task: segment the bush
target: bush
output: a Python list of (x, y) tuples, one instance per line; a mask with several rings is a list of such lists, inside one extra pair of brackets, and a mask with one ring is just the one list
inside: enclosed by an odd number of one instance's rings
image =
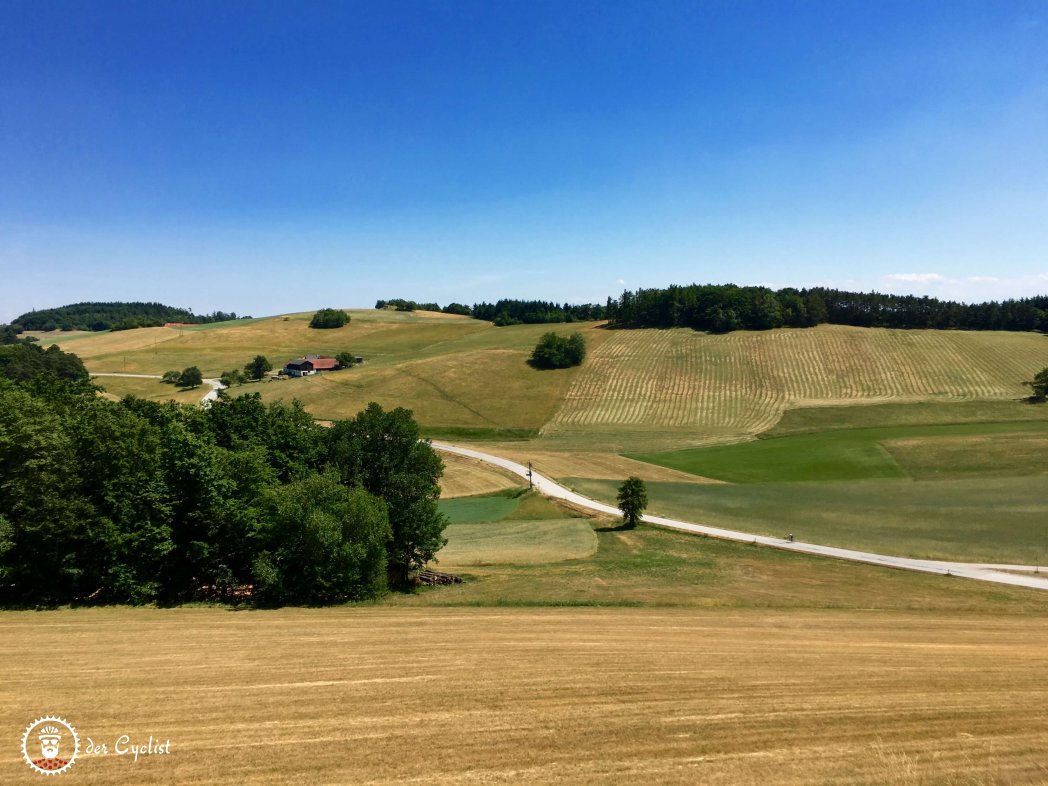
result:
[(533, 351), (530, 362), (534, 367), (541, 369), (559, 369), (580, 365), (584, 359), (586, 354), (585, 341), (581, 333), (576, 332), (566, 337), (551, 332), (543, 335)]
[(237, 368), (231, 371), (223, 371), (219, 381), (227, 387), (231, 387), (235, 385), (241, 385), (246, 382), (246, 378), (243, 372)]
[(254, 561), (255, 597), (260, 605), (340, 603), (348, 600), (370, 598), (380, 595), (386, 589), (386, 544), (392, 536), (385, 503), (358, 487), (348, 488), (340, 483), (336, 473), (313, 475), (268, 493), (266, 514), (260, 537), (265, 549)]
[(327, 329), (340, 328), (350, 322), (350, 317), (345, 311), (340, 309), (324, 308), (315, 313), (309, 325), (311, 328), (322, 329)]

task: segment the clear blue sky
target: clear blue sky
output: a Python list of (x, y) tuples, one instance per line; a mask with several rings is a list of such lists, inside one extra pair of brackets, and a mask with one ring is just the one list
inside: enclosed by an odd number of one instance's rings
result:
[(426, 1), (412, 2), (143, 2), (3, 0), (0, 9), (0, 322), (27, 310), (86, 300), (155, 300), (204, 312), (219, 309), (260, 315), (325, 306), (369, 307), (381, 296), (468, 303), (503, 296), (598, 302), (627, 288), (697, 282), (840, 287), (925, 293), (968, 300), (1048, 293), (1048, 3), (1038, 2), (840, 2)]

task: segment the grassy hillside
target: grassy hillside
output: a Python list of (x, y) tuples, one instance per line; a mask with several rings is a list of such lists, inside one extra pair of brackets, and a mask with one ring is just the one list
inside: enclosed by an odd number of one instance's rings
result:
[(450, 435), (524, 437), (533, 435), (552, 417), (578, 370), (538, 371), (526, 365), (531, 351), (542, 333), (583, 331), (592, 350), (610, 334), (593, 324), (529, 325), (497, 328), (486, 322), (442, 314), (352, 310), (350, 325), (334, 330), (309, 329), (310, 313), (182, 328), (155, 328), (100, 334), (48, 334), (46, 341), (55, 341), (77, 353), (92, 372), (158, 373), (197, 364), (206, 376), (216, 376), (224, 370), (240, 368), (258, 354), (265, 355), (277, 367), (294, 357), (309, 353), (332, 355), (345, 350), (365, 357), (365, 363), (357, 368), (313, 377), (255, 383), (233, 389), (232, 394), (260, 391), (266, 400), (299, 398), (316, 417), (331, 419), (350, 417), (374, 400), (387, 407), (404, 406), (413, 410), (418, 420), (433, 432)]
[[(370, 401), (411, 408), (431, 433), (455, 438), (536, 437), (546, 449), (609, 452), (691, 446), (744, 439), (775, 427), (788, 412), (852, 404), (906, 404), (923, 401), (985, 405), (1019, 399), (1028, 391), (1021, 383), (1048, 362), (1048, 337), (1031, 333), (867, 329), (839, 326), (709, 335), (687, 330), (602, 330), (596, 323), (494, 327), (487, 322), (440, 314), (355, 310), (350, 325), (333, 331), (308, 328), (309, 313), (186, 328), (142, 329), (109, 334), (48, 334), (46, 341), (56, 340), (82, 357), (90, 370), (156, 373), (197, 364), (207, 376), (241, 366), (260, 353), (277, 365), (302, 354), (350, 351), (367, 358), (360, 368), (308, 378), (247, 385), (234, 392), (260, 391), (267, 400), (298, 398), (319, 418), (349, 417)], [(582, 368), (540, 373), (525, 363), (542, 332), (584, 332), (590, 353)], [(823, 412), (824, 426), (839, 414), (835, 409)]]
[(198, 403), (201, 399), (211, 388), (205, 385), (191, 389), (184, 389), (168, 384), (163, 383), (157, 379), (150, 379), (119, 377), (96, 377), (91, 381), (96, 385), (103, 388), (106, 394), (110, 397), (119, 399), (127, 395), (133, 395), (139, 398), (156, 401), (165, 401), (172, 400), (180, 403), (193, 404)]
[(771, 429), (790, 408), (866, 403), (932, 400), (1017, 399), (1029, 393), (1021, 383), (1048, 363), (1048, 338), (1040, 334), (1022, 333), (868, 329), (825, 325), (816, 328), (707, 335), (684, 329), (612, 331), (611, 337), (594, 351), (566, 394), (565, 403), (542, 432), (550, 441), (616, 449), (635, 447), (698, 444), (743, 439)]

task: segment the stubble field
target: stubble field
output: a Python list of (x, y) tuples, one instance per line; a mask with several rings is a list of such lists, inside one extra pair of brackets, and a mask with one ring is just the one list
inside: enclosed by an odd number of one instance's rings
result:
[[(1048, 743), (1048, 628), (1041, 617), (864, 613), (602, 609), (405, 609), (351, 608), (244, 613), (197, 608), (165, 611), (115, 609), (6, 614), (0, 618), (0, 726), (7, 741), (0, 751), (0, 780), (6, 784), (36, 784), (41, 778), (19, 759), (18, 740), (24, 727), (45, 711), (61, 714), (96, 744), (108, 743), (109, 755), (83, 755), (63, 778), (72, 782), (142, 785), (178, 783), (541, 783), (870, 784), (1016, 784), (1048, 781), (1044, 752)], [(112, 744), (122, 733), (143, 744), (149, 735), (172, 742), (167, 756), (115, 756)]]
[(615, 450), (660, 449), (747, 439), (772, 428), (788, 409), (861, 403), (1017, 399), (1030, 392), (1020, 384), (1048, 362), (1048, 339), (1037, 333), (872, 329), (824, 324), (816, 328), (707, 335), (685, 329), (617, 331), (594, 352), (565, 395), (565, 403), (541, 433), (549, 442)]

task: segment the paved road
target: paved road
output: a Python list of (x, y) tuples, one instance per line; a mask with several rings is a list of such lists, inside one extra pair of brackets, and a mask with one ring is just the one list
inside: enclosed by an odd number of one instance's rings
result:
[[(917, 559), (885, 555), (807, 543), (713, 527), (656, 516), (644, 515), (643, 522), (677, 530), (782, 549), (908, 570), (954, 576), (998, 583), (1048, 590), (1048, 568), (1026, 565), (1011, 565), (953, 562)], [(535, 489), (546, 496), (564, 500), (579, 507), (615, 516), (622, 515), (616, 507), (587, 498), (536, 472), (531, 478)], [(505, 469), (526, 479), (528, 475), (528, 468), (510, 460), (470, 449), (433, 441), (432, 446), (436, 449), (476, 459)]]
[[(203, 395), (200, 401), (202, 405), (206, 402), (217, 400), (218, 391), (226, 387), (218, 379), (203, 379), (202, 382), (210, 386), (209, 391)], [(135, 378), (162, 379), (160, 375), (137, 374), (123, 373), (91, 373), (90, 377), (120, 377)]]

